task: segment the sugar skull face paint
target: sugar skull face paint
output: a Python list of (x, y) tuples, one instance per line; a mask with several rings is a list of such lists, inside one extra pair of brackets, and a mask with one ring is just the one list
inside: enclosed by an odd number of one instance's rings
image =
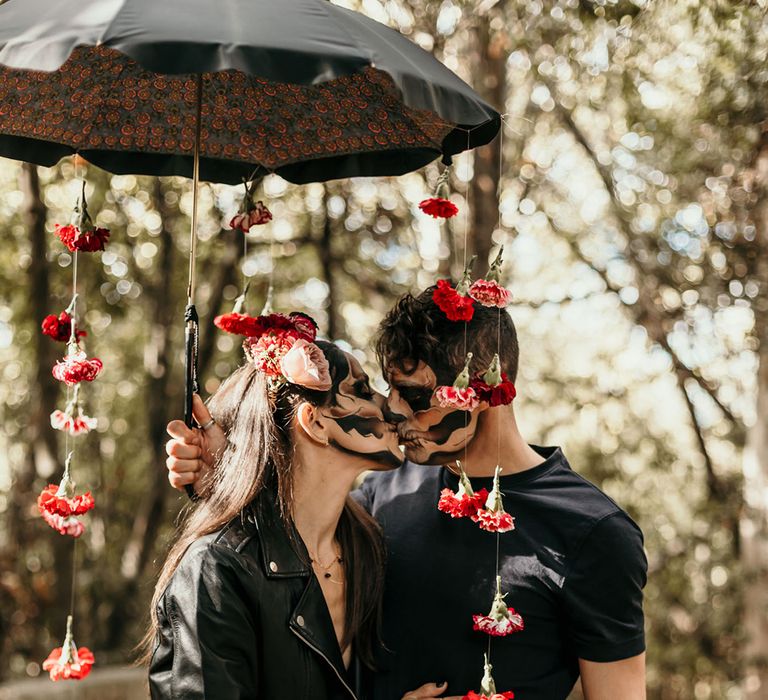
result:
[[(409, 375), (394, 367), (389, 373), (390, 393), (386, 404), (387, 418), (397, 424), (400, 440), (405, 449), (406, 459), (418, 464), (440, 465), (462, 458), (464, 449), (473, 438), (477, 429), (478, 411), (472, 412), (440, 407), (434, 396), (434, 391), (438, 384), (438, 379), (431, 367), (421, 361)], [(444, 379), (441, 383), (450, 384), (453, 380)]]
[(384, 418), (384, 397), (371, 389), (368, 376), (354, 357), (345, 352), (343, 358), (335, 358), (333, 370), (336, 392), (330, 405), (323, 407), (319, 413), (327, 420), (330, 444), (342, 451), (369, 459), (386, 469), (400, 466), (405, 458), (399, 446), (396, 427)]

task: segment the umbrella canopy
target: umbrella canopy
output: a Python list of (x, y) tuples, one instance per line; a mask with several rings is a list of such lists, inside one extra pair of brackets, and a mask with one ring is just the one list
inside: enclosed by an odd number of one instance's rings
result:
[(297, 183), (364, 175), (397, 175), (490, 141), (499, 130), (500, 116), (450, 70), (397, 32), (369, 18), (322, 0), (168, 0), (160, 3), (155, 0), (13, 0), (0, 8), (0, 155), (50, 165), (75, 151), (102, 168), (119, 173), (192, 175), (198, 108), (200, 117), (200, 178), (231, 183), (271, 171)]

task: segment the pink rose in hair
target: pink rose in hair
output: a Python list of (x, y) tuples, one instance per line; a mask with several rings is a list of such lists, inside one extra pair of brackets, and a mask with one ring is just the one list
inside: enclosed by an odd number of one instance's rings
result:
[(281, 360), (281, 367), (282, 373), (288, 381), (308, 389), (320, 391), (328, 391), (332, 385), (329, 365), (322, 350), (316, 345), (300, 337)]

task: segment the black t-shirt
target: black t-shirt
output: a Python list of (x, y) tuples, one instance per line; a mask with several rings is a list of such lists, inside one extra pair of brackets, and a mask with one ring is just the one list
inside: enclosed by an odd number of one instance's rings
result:
[[(556, 700), (567, 697), (578, 677), (578, 658), (600, 662), (617, 661), (644, 652), (642, 595), (647, 569), (641, 530), (616, 503), (572, 470), (559, 448), (535, 448), (546, 461), (526, 471), (501, 477), (504, 508), (515, 517), (516, 530), (500, 535), (500, 566), (505, 602), (524, 618), (524, 630), (505, 637), (495, 637), (492, 646), (493, 673), (498, 691), (514, 690), (516, 700)], [(399, 700), (404, 693), (428, 682), (448, 681), (447, 695), (460, 695), (479, 688), (489, 636), (472, 629), (472, 614), (488, 615), (495, 590), (496, 534), (485, 532), (467, 518), (454, 519), (436, 509), (442, 488), (458, 489), (458, 478), (445, 468), (406, 464), (397, 471), (371, 474), (355, 495), (382, 524), (388, 551), (384, 609), (383, 639), (389, 652), (382, 652), (378, 672), (367, 679), (366, 700)], [(492, 478), (472, 478), (473, 489), (492, 488)]]

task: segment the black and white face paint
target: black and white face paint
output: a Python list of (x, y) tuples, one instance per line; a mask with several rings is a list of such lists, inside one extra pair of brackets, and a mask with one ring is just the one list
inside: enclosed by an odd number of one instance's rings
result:
[(432, 368), (421, 361), (409, 375), (395, 368), (389, 372), (390, 393), (386, 404), (387, 418), (397, 424), (400, 441), (404, 447), (406, 459), (418, 464), (441, 465), (463, 458), (465, 448), (474, 437), (477, 430), (478, 411), (463, 411), (458, 409), (440, 407), (433, 394), (439, 382)]
[(339, 360), (334, 368), (336, 392), (331, 404), (320, 409), (320, 415), (327, 420), (330, 444), (342, 451), (368, 459), (386, 469), (400, 466), (405, 458), (399, 446), (396, 427), (386, 420), (384, 414), (384, 397), (371, 389), (368, 376), (354, 357), (344, 352), (344, 365)]

